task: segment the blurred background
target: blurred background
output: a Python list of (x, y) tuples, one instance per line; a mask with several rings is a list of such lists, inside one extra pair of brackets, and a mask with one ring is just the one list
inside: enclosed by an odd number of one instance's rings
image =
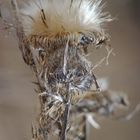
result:
[[(31, 139), (31, 124), (36, 115), (37, 109), (37, 96), (34, 90), (35, 87), (32, 83), (33, 80), (32, 75), (33, 75), (29, 67), (25, 65), (23, 61), (19, 50), (17, 44), (16, 36), (12, 28), (5, 27), (2, 20), (0, 18), (0, 140), (24, 140)], [(109, 66), (102, 65), (100, 68), (96, 69), (96, 74), (98, 78), (103, 77), (107, 77), (110, 84), (109, 88), (116, 91), (121, 91), (127, 94), (129, 98), (131, 105), (129, 111), (132, 111), (137, 104), (139, 103), (140, 99), (140, 0), (103, 0), (107, 5), (105, 9), (111, 13), (112, 17), (115, 17), (116, 20), (109, 24), (107, 28), (107, 32), (111, 35), (111, 44), (114, 49), (116, 55), (109, 58)], [(129, 121), (124, 122), (113, 119), (104, 119), (99, 121), (102, 128), (98, 130), (94, 129), (91, 129), (92, 136), (90, 136), (90, 140), (140, 140), (140, 112), (134, 118)], [(9, 23), (13, 23), (13, 18), (11, 12), (9, 4), (9, 0), (0, 0), (0, 15)], [(103, 52), (97, 49), (97, 55), (96, 59), (103, 57)], [(91, 59), (95, 60), (95, 56), (91, 55)]]

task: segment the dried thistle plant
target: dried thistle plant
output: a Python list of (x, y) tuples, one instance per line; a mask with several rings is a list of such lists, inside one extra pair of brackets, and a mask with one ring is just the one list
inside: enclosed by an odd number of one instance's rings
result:
[[(90, 47), (100, 48), (102, 46), (106, 47), (109, 55), (112, 52), (108, 44), (109, 37), (105, 32), (103, 28), (104, 23), (111, 21), (110, 15), (102, 12), (103, 7), (101, 4), (101, 0), (56, 0), (40, 0), (30, 1), (20, 13), (17, 6), (16, 0), (11, 0), (16, 21), (16, 29), (19, 40), (19, 46), (25, 61), (33, 70), (36, 76), (37, 81), (35, 82), (38, 88), (36, 91), (38, 94), (40, 102), (40, 113), (38, 117), (38, 125), (32, 127), (33, 140), (47, 140), (49, 135), (57, 135), (60, 140), (70, 139), (79, 140), (86, 138), (85, 127), (86, 117), (90, 118), (90, 113), (98, 113), (104, 115), (111, 114), (115, 109), (114, 104), (121, 104), (125, 103), (123, 98), (118, 96), (118, 100), (113, 100), (112, 95), (104, 93), (102, 97), (95, 94), (101, 91), (100, 90), (98, 83), (94, 74), (94, 70), (98, 65), (94, 65), (87, 59), (88, 49)], [(113, 107), (111, 111), (109, 107)], [(108, 60), (108, 54), (106, 58)], [(78, 118), (76, 122), (74, 120)]]
[(68, 136), (69, 140), (73, 140), (71, 139), (78, 140), (85, 140), (88, 132), (86, 131), (88, 131), (87, 126), (88, 128), (87, 123), (88, 123), (94, 128), (99, 129), (100, 127), (100, 126), (96, 121), (96, 116), (99, 117), (110, 117), (114, 116), (117, 111), (118, 110), (122, 109), (124, 110), (129, 104), (127, 97), (123, 94), (119, 94), (115, 92), (111, 91), (108, 90), (108, 89), (101, 92), (100, 95), (89, 94), (85, 96), (83, 100), (78, 103), (77, 105), (73, 106), (72, 110), (71, 111), (71, 126), (69, 130)]

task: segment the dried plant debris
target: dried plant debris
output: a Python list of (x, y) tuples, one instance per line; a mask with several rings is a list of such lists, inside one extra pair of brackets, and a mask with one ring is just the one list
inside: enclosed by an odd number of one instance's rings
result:
[(112, 21), (108, 13), (103, 13), (102, 10), (101, 0), (96, 0), (92, 1), (88, 0), (66, 0), (58, 0), (57, 2), (53, 0), (40, 0), (30, 1), (22, 11), (21, 15), (19, 11), (16, 0), (12, 0), (12, 6), (15, 14), (17, 35), (19, 39), (19, 46), (25, 61), (33, 70), (37, 79), (36, 83), (38, 87), (36, 91), (40, 102), (40, 113), (37, 120), (38, 124), (32, 127), (33, 140), (47, 140), (49, 135), (57, 135), (62, 140), (68, 139), (69, 140), (82, 140), (86, 139), (86, 128), (85, 124), (87, 120), (97, 127), (99, 127), (96, 121), (92, 120), (92, 114), (98, 114), (102, 116), (107, 116), (111, 115), (121, 106), (123, 107), (127, 105), (127, 102), (123, 96), (117, 95), (107, 90), (101, 90), (94, 73), (95, 68), (103, 62), (101, 62), (93, 65), (86, 57), (89, 47), (98, 48), (104, 46), (108, 52), (106, 59), (108, 63), (108, 58), (112, 50), (109, 44), (109, 37), (101, 26), (106, 22)]
[(123, 110), (127, 108), (128, 108), (129, 104), (127, 97), (125, 94), (119, 94), (115, 92), (106, 90), (97, 95), (91, 94), (88, 95), (84, 97), (84, 99), (74, 106), (72, 107), (71, 112), (71, 119), (69, 131), (68, 135), (69, 139), (78, 140), (85, 140), (86, 138), (86, 122), (90, 123), (94, 128), (99, 129), (100, 127), (100, 125), (96, 122), (95, 117), (96, 114), (99, 117), (110, 117), (114, 116), (115, 118), (115, 114), (118, 110), (122, 109)]

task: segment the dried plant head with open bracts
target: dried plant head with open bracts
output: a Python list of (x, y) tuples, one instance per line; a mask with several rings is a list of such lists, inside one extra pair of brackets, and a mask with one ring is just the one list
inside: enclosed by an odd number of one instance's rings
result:
[[(24, 43), (26, 47), (22, 48), (25, 61), (28, 64), (32, 67), (37, 77), (38, 91), (40, 99), (40, 104), (41, 109), (39, 119), (39, 126), (35, 132), (33, 130), (33, 138), (36, 140), (45, 140), (50, 132), (54, 132), (60, 136), (62, 136), (63, 130), (68, 128), (64, 124), (66, 125), (64, 121), (67, 116), (65, 111), (70, 108), (70, 104), (78, 103), (79, 100), (81, 100), (82, 96), (91, 89), (94, 84), (98, 90), (99, 87), (93, 72), (93, 66), (91, 62), (86, 59), (86, 55), (88, 52), (88, 47), (96, 47), (104, 45), (107, 45), (108, 35), (104, 31), (103, 27), (105, 23), (111, 21), (110, 14), (102, 12), (103, 6), (101, 4), (101, 0), (34, 0), (30, 0), (24, 7), (21, 11), (23, 29), (25, 33)], [(78, 95), (81, 98), (77, 98)]]
[[(81, 84), (89, 83), (86, 81), (92, 81), (93, 78), (91, 68), (92, 67), (90, 62), (86, 60), (85, 56), (87, 52), (87, 48), (97, 46), (104, 44), (108, 40), (107, 36), (104, 32), (102, 26), (105, 22), (109, 22), (111, 19), (107, 13), (103, 13), (102, 10), (103, 6), (101, 4), (101, 0), (57, 0), (57, 2), (54, 0), (32, 0), (27, 3), (22, 11), (22, 21), (25, 34), (26, 37), (24, 42), (31, 46), (31, 50), (33, 55), (31, 59), (36, 66), (40, 73), (42, 68), (48, 73), (41, 73), (47, 75), (48, 82), (52, 85), (54, 85), (54, 80), (57, 84), (65, 80), (66, 73), (70, 81), (73, 81), (71, 85), (74, 88), (78, 89), (85, 90), (91, 86), (92, 82), (88, 84), (84, 87), (85, 86)], [(64, 71), (64, 54), (68, 55), (66, 59), (67, 66)], [(88, 78), (78, 78), (78, 77), (86, 75)]]

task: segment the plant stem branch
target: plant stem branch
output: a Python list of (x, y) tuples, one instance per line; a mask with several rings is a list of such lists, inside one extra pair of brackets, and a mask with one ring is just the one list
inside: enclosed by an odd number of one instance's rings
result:
[(16, 30), (16, 34), (18, 39), (18, 45), (20, 50), (22, 54), (22, 56), (26, 64), (29, 65), (30, 63), (29, 59), (30, 53), (30, 49), (28, 45), (28, 43), (27, 45), (24, 41), (25, 37), (25, 35), (22, 24), (19, 17), (20, 17), (19, 12), (19, 10), (18, 5), (16, 0), (11, 0), (11, 4), (14, 16), (15, 22), (15, 26), (14, 26)]
[(11, 0), (11, 4), (14, 16), (15, 20), (16, 34), (17, 34), (19, 47), (21, 49), (22, 48), (24, 44), (23, 43), (23, 39), (25, 35), (24, 36), (23, 28), (19, 19), (19, 11), (18, 6), (16, 0)]
[(63, 121), (62, 130), (60, 140), (66, 140), (66, 134), (68, 123), (69, 116), (70, 110), (70, 106), (71, 106), (70, 102), (70, 98), (69, 87), (69, 83), (67, 83), (66, 86), (67, 90), (66, 99), (65, 107)]
[[(63, 121), (61, 122), (63, 122), (62, 126), (62, 130), (60, 140), (66, 140), (66, 134), (68, 122), (69, 115), (70, 109), (70, 100), (69, 85), (71, 83), (68, 82), (67, 77), (66, 78), (66, 94), (65, 105), (65, 109), (63, 115), (64, 113), (63, 117)], [(63, 72), (65, 76), (66, 76), (67, 72), (67, 67), (68, 53), (69, 41), (68, 39), (66, 46), (64, 54), (64, 59)]]

